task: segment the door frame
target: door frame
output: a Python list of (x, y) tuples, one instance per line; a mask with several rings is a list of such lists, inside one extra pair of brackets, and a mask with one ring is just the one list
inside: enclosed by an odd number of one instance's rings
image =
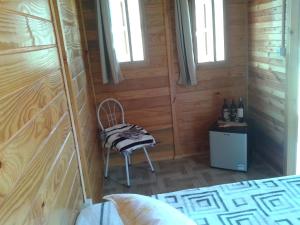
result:
[(298, 19), (300, 16), (300, 0), (287, 0), (287, 39), (286, 72), (287, 76), (286, 93), (286, 110), (285, 114), (286, 122), (286, 140), (284, 160), (284, 175), (291, 175), (296, 173), (297, 146), (298, 134), (298, 108), (299, 88), (300, 58), (300, 24)]

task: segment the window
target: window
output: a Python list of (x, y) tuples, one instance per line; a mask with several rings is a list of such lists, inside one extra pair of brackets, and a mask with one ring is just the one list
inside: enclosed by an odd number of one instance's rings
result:
[(196, 55), (198, 63), (212, 62), (225, 61), (224, 32), (224, 17), (223, 0), (195, 0), (195, 30), (196, 48), (197, 50)]
[(110, 8), (111, 14), (112, 30), (114, 38), (114, 46), (116, 53), (117, 58), (119, 62), (129, 62), (140, 61), (144, 60), (144, 54), (142, 33), (141, 22), (140, 9), (139, 0), (110, 0)]

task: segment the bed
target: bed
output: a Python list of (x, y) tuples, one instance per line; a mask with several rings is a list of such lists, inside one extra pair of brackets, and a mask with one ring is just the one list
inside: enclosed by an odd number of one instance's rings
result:
[[(281, 225), (296, 224), (300, 224), (300, 176), (288, 176), (268, 179), (246, 181), (235, 183), (199, 188), (184, 190), (168, 193), (153, 195), (152, 197), (163, 201), (182, 211), (186, 215), (195, 221), (199, 225), (214, 225), (253, 224), (271, 224)], [(121, 225), (122, 223), (114, 206), (109, 201), (95, 206), (94, 213), (98, 214), (97, 225)]]

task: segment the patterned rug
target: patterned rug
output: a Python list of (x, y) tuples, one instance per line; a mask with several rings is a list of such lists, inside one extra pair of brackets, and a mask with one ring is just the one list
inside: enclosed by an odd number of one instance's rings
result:
[(181, 211), (195, 221), (199, 225), (276, 225), (300, 224), (300, 176), (288, 176), (269, 179), (246, 181), (236, 183), (226, 184), (202, 188), (197, 188), (169, 193), (154, 195), (153, 197), (168, 203)]

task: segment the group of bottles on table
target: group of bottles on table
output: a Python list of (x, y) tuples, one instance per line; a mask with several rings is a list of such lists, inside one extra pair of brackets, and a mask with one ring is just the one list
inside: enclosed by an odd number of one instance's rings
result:
[(225, 121), (230, 122), (228, 121), (236, 122), (240, 122), (240, 123), (244, 122), (244, 106), (242, 98), (241, 99), (240, 97), (238, 107), (235, 103), (234, 99), (233, 98), (230, 107), (229, 107), (226, 99), (224, 99), (224, 103), (222, 109), (222, 120)]

